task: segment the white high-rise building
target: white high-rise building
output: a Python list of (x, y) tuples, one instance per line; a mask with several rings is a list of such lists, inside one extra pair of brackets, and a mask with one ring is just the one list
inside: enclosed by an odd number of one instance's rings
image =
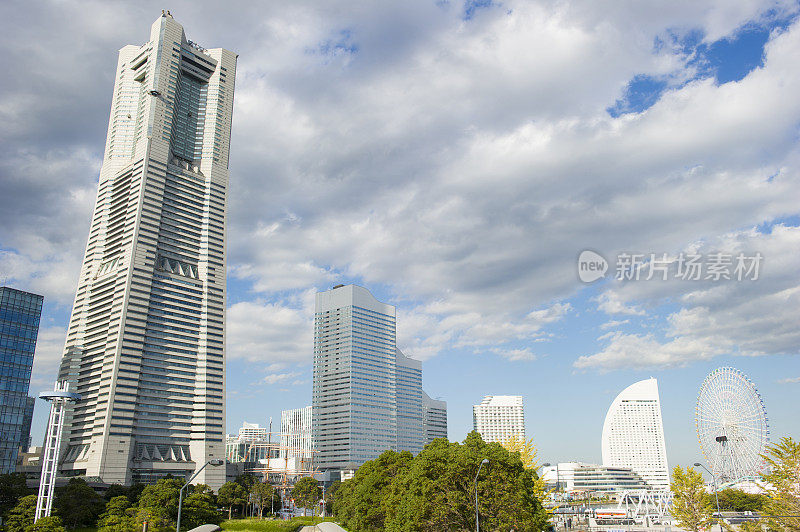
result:
[(258, 424), (254, 423), (250, 423), (245, 421), (238, 432), (238, 439), (241, 441), (260, 441), (267, 440), (270, 435), (270, 429), (267, 427), (262, 427)]
[(669, 490), (669, 474), (657, 381), (654, 377), (634, 383), (621, 392), (613, 401), (606, 415), (602, 433), (602, 458), (604, 466), (629, 468), (638, 474), (655, 490)]
[(317, 462), (322, 470), (352, 470), (386, 450), (407, 450), (417, 454), (425, 445), (421, 362), (405, 357), (396, 345), (396, 307), (378, 301), (364, 287), (339, 285), (328, 291), (317, 293), (316, 300), (313, 387), (313, 440), (318, 452)]
[(514, 436), (524, 440), (525, 436), (524, 408), (522, 396), (503, 395), (485, 396), (481, 404), (473, 406), (473, 427), (481, 436), (485, 442), (503, 442)]
[[(205, 49), (187, 39), (181, 25), (165, 12), (152, 25), (149, 41), (140, 46), (127, 45), (119, 51), (107, 138), (96, 203), (67, 337), (59, 378), (67, 380), (82, 397), (66, 417), (62, 469), (65, 474), (98, 477), (106, 483), (152, 482), (167, 475), (187, 478), (211, 459), (224, 459), (225, 375), (226, 220), (229, 148), (237, 54), (223, 49)], [(225, 467), (207, 466), (194, 481), (217, 488), (225, 482)]]
[(312, 405), (302, 408), (281, 411), (281, 441), (280, 458), (286, 458), (301, 457), (309, 460), (314, 449), (312, 434), (313, 410)]

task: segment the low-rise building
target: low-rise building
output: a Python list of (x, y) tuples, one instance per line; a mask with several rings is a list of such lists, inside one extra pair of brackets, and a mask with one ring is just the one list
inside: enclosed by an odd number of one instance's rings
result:
[(616, 493), (633, 490), (649, 490), (653, 489), (642, 477), (629, 468), (615, 467), (579, 462), (567, 462), (544, 467), (542, 471), (542, 477), (549, 489), (571, 493), (587, 493), (599, 495)]

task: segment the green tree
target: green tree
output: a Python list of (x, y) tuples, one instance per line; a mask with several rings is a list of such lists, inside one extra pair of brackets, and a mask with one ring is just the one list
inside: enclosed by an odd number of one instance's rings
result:
[(243, 486), (237, 482), (227, 482), (219, 489), (218, 496), (218, 503), (229, 510), (228, 518), (232, 519), (232, 508), (235, 506), (243, 506), (247, 501), (247, 494)]
[(481, 468), (477, 486), (481, 526), (487, 530), (515, 530), (540, 531), (548, 527), (548, 516), (537, 494), (534, 471), (525, 468), (518, 452), (510, 452), (498, 443), (485, 443), (477, 432), (472, 431), (461, 444), (440, 439), (431, 443), (413, 460), (411, 467), (394, 480), (384, 503), (387, 514), (386, 530), (393, 531), (475, 530), (475, 478), (483, 458), (490, 462)]
[(159, 480), (156, 484), (146, 486), (139, 497), (137, 517), (138, 522), (148, 521), (152, 527), (154, 526), (159, 527), (162, 522), (173, 525), (176, 521), (178, 504), (179, 492), (184, 483), (182, 480), (171, 478), (164, 478)]
[(380, 457), (361, 466), (353, 478), (341, 484), (335, 495), (334, 512), (343, 525), (354, 532), (399, 531), (475, 530), (475, 477), (482, 459), (489, 459), (489, 465), (482, 468), (477, 484), (481, 528), (488, 530), (513, 530), (541, 531), (549, 526), (548, 515), (536, 493), (535, 472), (525, 468), (518, 452), (510, 452), (498, 443), (485, 443), (477, 432), (472, 432), (461, 444), (438, 438), (415, 457), (408, 453), (385, 452)]
[(780, 516), (800, 516), (800, 443), (788, 437), (784, 437), (779, 442), (769, 445), (764, 457), (769, 467), (769, 472), (761, 475), (763, 480), (767, 486), (769, 500), (763, 509), (770, 529), (778, 531), (800, 531), (800, 517), (776, 517)]
[(54, 505), (56, 513), (61, 519), (67, 528), (90, 527), (94, 526), (98, 517), (105, 509), (105, 501), (81, 478), (72, 478), (65, 487), (57, 489)]
[(147, 485), (142, 483), (135, 483), (128, 487), (127, 488), (127, 496), (132, 505), (138, 504), (139, 499)]
[(296, 505), (304, 508), (304, 516), (306, 509), (310, 508), (314, 509), (321, 498), (321, 490), (316, 480), (311, 477), (303, 477), (296, 482), (292, 489), (292, 496), (294, 499)]
[(334, 503), (334, 514), (342, 523), (345, 527), (355, 532), (369, 532), (385, 530), (386, 508), (384, 498), (394, 478), (403, 473), (410, 467), (413, 457), (409, 452), (384, 451), (377, 459), (368, 461), (358, 468), (353, 478), (342, 483), (336, 494), (336, 499)]
[(190, 494), (184, 498), (181, 516), (181, 523), (182, 529), (191, 529), (203, 524), (219, 524), (222, 520), (222, 516), (218, 510), (213, 492), (207, 485), (201, 484), (196, 486), (190, 487)]
[(259, 507), (259, 517), (263, 518), (264, 507), (270, 507), (270, 506), (274, 491), (273, 487), (269, 483), (263, 482), (258, 482), (251, 487), (250, 494), (250, 500)]
[(5, 524), (5, 530), (8, 532), (24, 532), (29, 527), (33, 525), (37, 498), (36, 495), (29, 495), (21, 498), (18, 502), (16, 506), (9, 510)]
[(342, 484), (340, 480), (336, 480), (328, 487), (324, 494), (325, 496), (325, 514), (330, 516), (333, 512), (334, 504), (337, 499), (337, 494)]
[(177, 524), (163, 515), (164, 513), (149, 507), (144, 508), (137, 508), (133, 517), (134, 531), (141, 531), (145, 522), (147, 523), (147, 528), (148, 532), (173, 532)]
[(66, 532), (61, 519), (57, 516), (41, 517), (36, 523), (27, 528), (25, 532)]
[(526, 469), (536, 470), (538, 467), (537, 451), (532, 439), (526, 440), (516, 435), (512, 435), (502, 442), (502, 446), (510, 452), (518, 452), (523, 465)]
[[(764, 495), (754, 494), (750, 494), (738, 489), (727, 488), (729, 489), (720, 490), (717, 494), (721, 510), (726, 511), (744, 512), (745, 511), (760, 512), (768, 500)], [(716, 506), (716, 500), (713, 492), (706, 495), (713, 505)]]
[(15, 507), (22, 498), (34, 492), (27, 487), (25, 477), (25, 475), (18, 473), (0, 475), (0, 515), (5, 516), (9, 510)]
[[(518, 452), (524, 467), (534, 472), (534, 479), (535, 495), (540, 501), (544, 501), (549, 492), (547, 490), (545, 481), (536, 472), (539, 467), (539, 462), (537, 456), (538, 453), (532, 439), (526, 440), (516, 435), (512, 435), (501, 444), (510, 452)], [(552, 514), (554, 508), (547, 508), (548, 513)]]
[(707, 496), (702, 475), (691, 467), (687, 467), (685, 471), (679, 466), (673, 468), (671, 489), (674, 496), (672, 514), (676, 519), (680, 527), (693, 532), (697, 532), (712, 525), (715, 521), (712, 517), (714, 506), (711, 499)]
[(105, 511), (99, 518), (97, 524), (98, 530), (102, 532), (126, 532), (135, 530), (135, 510), (132, 506), (127, 496), (121, 495), (113, 498), (106, 504)]

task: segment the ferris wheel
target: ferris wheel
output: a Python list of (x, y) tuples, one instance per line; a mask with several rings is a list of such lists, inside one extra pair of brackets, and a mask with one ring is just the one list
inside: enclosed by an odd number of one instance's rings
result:
[(746, 477), (755, 475), (763, 469), (764, 462), (761, 456), (765, 451), (769, 436), (768, 423), (765, 406), (755, 385), (745, 374), (732, 367), (722, 367), (711, 372), (703, 382), (697, 400), (695, 421), (698, 438), (703, 454), (711, 469), (718, 479), (724, 481), (733, 481)]

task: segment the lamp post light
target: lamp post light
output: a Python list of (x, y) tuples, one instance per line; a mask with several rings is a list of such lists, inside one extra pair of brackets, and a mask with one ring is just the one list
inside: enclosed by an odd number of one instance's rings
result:
[(195, 472), (179, 491), (179, 503), (176, 527), (176, 532), (180, 532), (180, 528), (182, 505), (182, 501), (184, 489), (188, 487), (193, 479), (208, 465), (217, 466), (223, 465), (225, 461), (221, 459), (213, 459), (207, 461), (202, 467)]
[(707, 468), (703, 464), (699, 463), (695, 463), (694, 466), (701, 467), (709, 473), (712, 477), (714, 487), (714, 491), (717, 509), (717, 514), (720, 520), (720, 531), (722, 531), (722, 526), (721, 521), (722, 517), (718, 499), (717, 486), (716, 476)]
[(475, 479), (475, 487), (476, 519), (476, 532), (479, 532), (479, 524), (478, 503), (478, 497), (477, 482), (479, 474), (481, 470), (482, 466), (489, 463), (489, 459), (483, 459), (480, 464)]

